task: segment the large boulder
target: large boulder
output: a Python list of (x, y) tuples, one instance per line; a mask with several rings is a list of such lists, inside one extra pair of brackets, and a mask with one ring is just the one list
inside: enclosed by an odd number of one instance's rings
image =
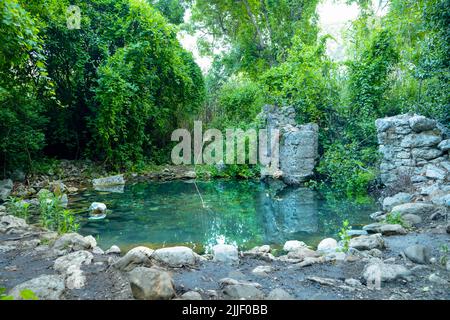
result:
[(392, 210), (392, 208), (398, 205), (399, 205), (411, 202), (412, 198), (412, 195), (408, 193), (400, 192), (402, 193), (398, 193), (391, 197), (386, 197), (383, 201), (383, 210), (388, 211), (388, 212)]
[(65, 289), (64, 277), (57, 275), (42, 275), (38, 277), (22, 283), (14, 287), (8, 294), (14, 297), (14, 299), (18, 300), (22, 299), (21, 295), (21, 291), (26, 290), (31, 290), (39, 299), (44, 300), (59, 300)]
[(395, 235), (402, 235), (407, 234), (407, 232), (401, 225), (397, 224), (396, 224), (375, 223), (367, 225), (362, 228), (369, 233), (379, 233), (386, 236)]
[(408, 203), (400, 205), (393, 207), (391, 212), (394, 213), (398, 213), (402, 215), (402, 216), (408, 214), (412, 214), (421, 216), (426, 215), (433, 213), (436, 209), (436, 208), (433, 204), (427, 203), (416, 202), (414, 203)]
[(90, 238), (84, 237), (77, 233), (68, 233), (63, 235), (55, 241), (53, 245), (53, 249), (58, 250), (76, 251), (81, 250), (85, 250), (92, 249), (92, 242)]
[(191, 249), (187, 247), (181, 246), (173, 247), (158, 249), (154, 251), (151, 258), (170, 267), (174, 267), (193, 266), (197, 263), (198, 257), (196, 253)]
[(235, 246), (231, 245), (220, 244), (216, 245), (212, 248), (213, 258), (214, 261), (219, 262), (230, 264), (234, 264), (239, 262), (238, 250)]
[(421, 245), (413, 245), (404, 249), (404, 253), (407, 258), (413, 262), (419, 264), (426, 264), (430, 262), (431, 255), (431, 251), (428, 247)]
[(307, 258), (316, 258), (320, 257), (320, 254), (319, 253), (315, 251), (305, 247), (302, 247), (295, 250), (289, 252), (287, 256), (289, 259), (302, 261), (306, 259)]
[(385, 244), (381, 234), (374, 234), (372, 235), (355, 237), (350, 240), (349, 247), (352, 248), (359, 250), (363, 250), (380, 249), (384, 248)]
[(283, 250), (287, 252), (293, 251), (298, 249), (301, 248), (307, 248), (307, 246), (304, 242), (296, 240), (288, 240), (290, 241), (286, 241), (283, 247)]
[(169, 300), (175, 296), (175, 290), (172, 278), (169, 273), (163, 270), (156, 268), (137, 267), (129, 273), (129, 279), (133, 297), (140, 300)]
[(405, 267), (401, 265), (391, 264), (386, 264), (382, 262), (372, 262), (368, 264), (364, 267), (363, 276), (365, 280), (366, 278), (367, 283), (372, 283), (374, 284), (384, 282), (392, 281), (398, 279), (402, 279), (400, 278), (407, 279), (412, 273)]
[(402, 216), (402, 219), (407, 226), (414, 226), (419, 224), (422, 223), (422, 219), (420, 216), (412, 214), (406, 214)]
[(87, 265), (91, 264), (93, 257), (92, 253), (85, 251), (77, 251), (67, 255), (57, 258), (54, 263), (54, 270), (64, 274), (68, 271), (71, 266), (74, 266), (79, 268), (83, 265)]
[(224, 287), (223, 291), (222, 291), (226, 299), (235, 300), (259, 300), (264, 298), (264, 293), (253, 285), (249, 284), (236, 284), (232, 285), (228, 285)]
[(142, 246), (134, 248), (126, 253), (126, 255), (121, 258), (113, 263), (112, 266), (117, 269), (124, 271), (130, 271), (137, 267), (142, 266), (151, 266), (151, 258), (153, 254), (154, 250)]
[(12, 191), (13, 185), (13, 181), (10, 179), (6, 179), (4, 180), (0, 180), (0, 202), (5, 201), (7, 200), (10, 195)]
[(338, 247), (338, 244), (336, 240), (332, 238), (325, 238), (327, 239), (323, 239), (319, 244), (317, 248), (317, 251), (322, 252), (335, 252)]
[(0, 216), (0, 233), (4, 233), (13, 234), (21, 233), (25, 231), (29, 228), (28, 224), (26, 223), (24, 219), (9, 215), (4, 215), (6, 216)]

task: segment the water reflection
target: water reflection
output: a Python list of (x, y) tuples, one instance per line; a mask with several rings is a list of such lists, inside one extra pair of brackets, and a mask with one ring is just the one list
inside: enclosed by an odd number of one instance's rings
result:
[(352, 202), (333, 199), (325, 199), (315, 192), (305, 188), (296, 188), (286, 187), (281, 183), (262, 184), (258, 182), (214, 181), (197, 183), (203, 200), (202, 202), (194, 184), (180, 181), (164, 183), (141, 183), (125, 187), (124, 193), (89, 191), (81, 195), (70, 204), (72, 208), (87, 209), (91, 202), (98, 201), (106, 203), (110, 212), (105, 220), (97, 221), (87, 221), (87, 213), (81, 215), (81, 233), (97, 235), (99, 243), (104, 249), (115, 243), (125, 249), (138, 245), (144, 245), (156, 247), (176, 245), (188, 245), (201, 252), (218, 243), (231, 243), (246, 249), (263, 244), (281, 244), (288, 240), (298, 239), (314, 245), (323, 236), (335, 236), (344, 218), (348, 218), (353, 224), (368, 222), (368, 214), (377, 209), (374, 203), (356, 204)]

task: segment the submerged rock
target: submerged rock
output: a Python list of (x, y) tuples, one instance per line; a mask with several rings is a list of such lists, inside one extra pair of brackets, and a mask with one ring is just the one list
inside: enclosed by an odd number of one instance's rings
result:
[(176, 295), (172, 278), (169, 273), (160, 269), (156, 268), (137, 267), (129, 273), (129, 279), (133, 297), (140, 300), (167, 300), (172, 298)]
[(59, 300), (64, 292), (65, 288), (64, 277), (57, 275), (42, 275), (38, 277), (22, 283), (14, 287), (8, 294), (12, 296), (17, 300), (21, 300), (22, 298), (20, 292), (26, 289), (31, 290), (39, 299), (44, 300)]
[(95, 179), (92, 180), (93, 187), (106, 186), (125, 185), (125, 180), (123, 175), (114, 175), (116, 176), (112, 176)]
[(107, 206), (103, 203), (98, 202), (94, 202), (90, 205), (89, 209), (90, 213), (94, 215), (98, 215), (105, 214), (107, 209)]

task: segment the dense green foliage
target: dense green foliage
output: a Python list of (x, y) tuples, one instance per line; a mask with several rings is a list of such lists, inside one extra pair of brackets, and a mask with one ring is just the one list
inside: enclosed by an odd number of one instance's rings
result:
[(2, 42), (0, 59), (2, 76), (0, 86), (1, 112), (0, 137), (1, 168), (5, 171), (17, 167), (29, 169), (41, 149), (46, 155), (76, 159), (83, 157), (105, 161), (113, 168), (131, 167), (141, 160), (159, 161), (158, 152), (171, 140), (168, 132), (193, 115), (200, 107), (204, 98), (203, 77), (191, 54), (183, 49), (176, 38), (177, 27), (169, 22), (180, 23), (185, 11), (180, 1), (152, 1), (155, 7), (172, 16), (165, 17), (149, 3), (143, 0), (109, 0), (71, 1), (70, 4), (79, 6), (81, 11), (80, 29), (69, 29), (67, 23), (69, 1), (43, 0), (20, 1), (8, 0), (1, 3), (1, 37)]
[(46, 119), (43, 113), (43, 105), (37, 101), (48, 96), (43, 89), (50, 86), (45, 69), (41, 38), (38, 37), (39, 29), (34, 18), (13, 0), (5, 0), (0, 2), (0, 11), (1, 15), (0, 24), (0, 118), (0, 170), (30, 162), (35, 153), (43, 147), (45, 138), (44, 139), (43, 127), (46, 123)]
[[(325, 187), (329, 186), (350, 196), (364, 194), (370, 186), (376, 183), (378, 158), (375, 122), (377, 118), (394, 115), (405, 112), (416, 112), (436, 119), (447, 125), (450, 119), (449, 94), (449, 0), (408, 1), (393, 0), (389, 2), (387, 13), (383, 16), (376, 15), (369, 1), (345, 1), (349, 3), (356, 2), (360, 8), (360, 15), (344, 34), (346, 61), (337, 61), (328, 56), (326, 50), (327, 42), (335, 40), (328, 36), (320, 36), (315, 13), (317, 1), (239, 1), (232, 6), (232, 1), (212, 1), (198, 1), (194, 8), (194, 24), (202, 30), (206, 29), (222, 47), (230, 49), (216, 55), (206, 83), (208, 90), (207, 119), (214, 123), (248, 117), (247, 110), (252, 110), (253, 106), (238, 114), (227, 106), (222, 102), (228, 100), (229, 93), (226, 89), (237, 74), (240, 79), (260, 87), (265, 103), (295, 106), (298, 123), (315, 122), (320, 125), (320, 147), (321, 159), (317, 171), (318, 181), (310, 182), (311, 186)], [(234, 90), (233, 101), (245, 101), (248, 91)], [(277, 21), (284, 33), (274, 32), (272, 21)], [(290, 14), (300, 7), (305, 9), (295, 19)], [(213, 41), (202, 40), (201, 44), (207, 48)], [(287, 11), (286, 4), (293, 10)]]
[[(0, 73), (0, 166), (3, 176), (16, 167), (31, 169), (43, 156), (74, 159), (87, 158), (105, 163), (113, 170), (144, 168), (147, 162), (162, 163), (170, 161), (170, 131), (181, 126), (190, 128), (193, 120), (201, 117), (209, 128), (240, 127), (244, 129), (257, 126), (257, 116), (263, 104), (290, 105), (296, 109), (298, 123), (315, 122), (320, 126), (320, 163), (317, 169), (317, 180), (310, 184), (321, 187), (329, 185), (349, 195), (360, 195), (376, 183), (378, 154), (374, 121), (378, 118), (406, 112), (416, 112), (436, 119), (445, 124), (450, 123), (449, 66), (450, 0), (390, 0), (385, 15), (377, 15), (368, 0), (341, 0), (347, 3), (358, 3), (360, 15), (344, 33), (345, 60), (337, 60), (327, 53), (327, 45), (333, 38), (320, 32), (317, 11), (318, 0), (73, 0), (5, 0), (0, 3)], [(212, 68), (203, 76), (191, 53), (183, 49), (176, 37), (180, 30), (197, 31), (200, 51), (213, 57)], [(68, 4), (78, 5), (82, 11), (80, 29), (67, 28)], [(225, 176), (253, 176), (254, 167), (225, 168)], [(190, 23), (184, 23), (186, 8), (192, 13)]]

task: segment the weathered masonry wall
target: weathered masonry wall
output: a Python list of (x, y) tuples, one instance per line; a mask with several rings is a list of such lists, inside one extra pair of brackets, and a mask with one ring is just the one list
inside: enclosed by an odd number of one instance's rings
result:
[(404, 181), (405, 176), (409, 178), (416, 188), (426, 188), (431, 186), (443, 190), (447, 190), (450, 185), (450, 164), (449, 160), (450, 140), (448, 129), (435, 121), (419, 115), (411, 114), (404, 114), (396, 116), (376, 120), (376, 126), (378, 135), (379, 149), (383, 157), (380, 167), (381, 179), (384, 184), (388, 186), (400, 181)]
[(260, 116), (262, 120), (266, 122), (267, 129), (280, 129), (280, 163), (281, 177), (286, 184), (297, 185), (306, 181), (306, 179), (312, 176), (318, 157), (318, 133), (319, 129), (317, 124), (311, 123), (303, 125), (297, 125), (295, 119), (296, 114), (293, 107), (280, 107), (268, 105), (263, 107), (263, 111)]

